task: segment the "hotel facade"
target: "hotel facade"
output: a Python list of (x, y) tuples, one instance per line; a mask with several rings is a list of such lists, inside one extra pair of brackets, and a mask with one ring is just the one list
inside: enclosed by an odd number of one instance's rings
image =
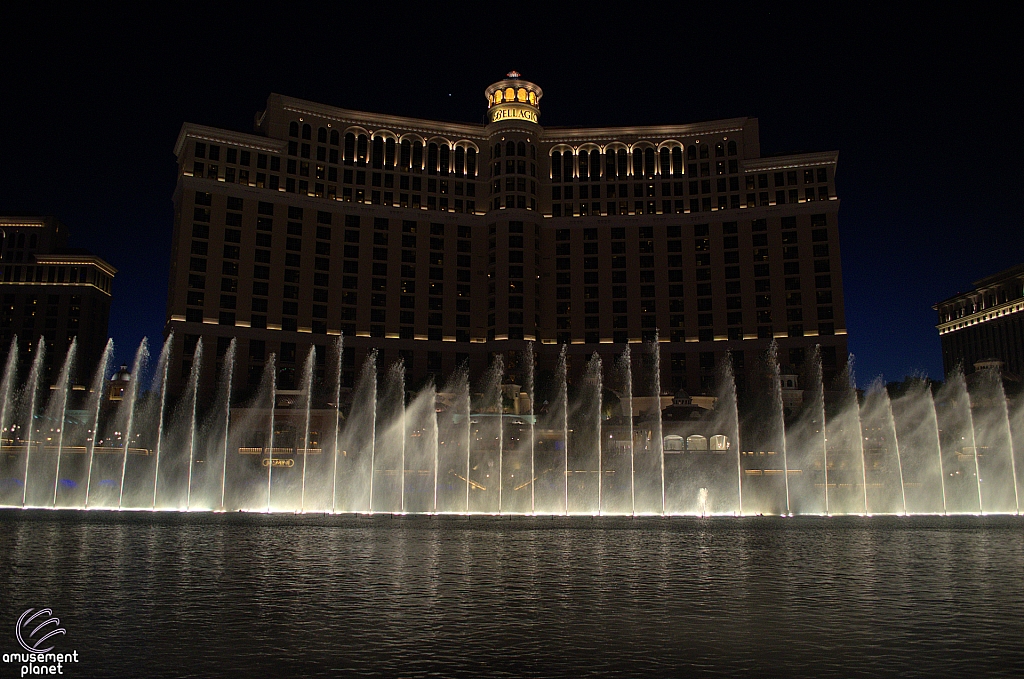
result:
[(108, 339), (108, 326), (113, 280), (117, 270), (103, 259), (83, 249), (67, 247), (68, 228), (53, 216), (0, 216), (0, 346), (5, 353), (13, 340), (17, 339), (19, 375), (28, 374), (40, 340), (46, 343), (43, 368), (43, 383), (52, 384), (56, 381), (70, 346), (75, 343), (78, 372), (73, 378), (87, 381), (89, 371), (99, 363)]
[(553, 364), (565, 344), (571, 371), (596, 351), (610, 359), (628, 344), (659, 341), (662, 384), (665, 390), (703, 394), (713, 390), (718, 360), (731, 351), (740, 390), (756, 358), (775, 339), (781, 362), (798, 367), (819, 343), (827, 379), (847, 361), (835, 181), (837, 152), (761, 157), (757, 119), (741, 118), (689, 124), (606, 128), (544, 127), (540, 124), (542, 89), (514, 73), (485, 89), (487, 109), (483, 124), (449, 123), (354, 111), (272, 94), (250, 134), (185, 123), (176, 141), (177, 173), (166, 331), (174, 334), (169, 375), (172, 392), (181, 392), (202, 337), (202, 385), (216, 382), (218, 359), (237, 338), (235, 384), (240, 391), (258, 385), (268, 356), (275, 354), (280, 388), (294, 388), (309, 348), (317, 347), (318, 372), (325, 371), (336, 336), (343, 335), (342, 385), (351, 387), (365, 355), (376, 348), (381, 367), (403, 358), (410, 384), (449, 374), (465, 361), (477, 377), (495, 353), (503, 353), (513, 380), (522, 381), (516, 359), (531, 341), (540, 366)]
[(956, 295), (933, 306), (938, 315), (937, 329), (941, 340), (944, 373), (949, 373), (961, 366), (965, 374), (970, 375), (982, 364), (1001, 363), (1003, 370), (1019, 378), (1024, 374), (1024, 263), (974, 282), (974, 289)]

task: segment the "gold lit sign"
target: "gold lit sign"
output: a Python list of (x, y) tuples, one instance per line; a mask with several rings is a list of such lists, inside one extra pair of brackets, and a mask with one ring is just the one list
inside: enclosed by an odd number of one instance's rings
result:
[(490, 112), (490, 122), (492, 123), (507, 120), (523, 120), (534, 123), (538, 123), (538, 119), (537, 112), (533, 109), (525, 106), (506, 105), (493, 108)]

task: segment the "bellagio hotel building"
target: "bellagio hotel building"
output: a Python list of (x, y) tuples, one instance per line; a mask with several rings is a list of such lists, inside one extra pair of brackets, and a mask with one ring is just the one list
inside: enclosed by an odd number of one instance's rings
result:
[(266, 358), (275, 353), (279, 388), (295, 388), (308, 349), (316, 345), (318, 372), (326, 372), (336, 336), (343, 334), (342, 385), (352, 386), (366, 353), (375, 347), (382, 367), (402, 357), (410, 386), (433, 374), (440, 382), (466, 360), (474, 377), (482, 373), (494, 353), (503, 353), (516, 381), (517, 357), (533, 341), (539, 366), (552, 365), (565, 344), (572, 370), (596, 351), (611, 360), (630, 343), (660, 341), (663, 388), (701, 394), (714, 388), (716, 363), (731, 350), (740, 388), (771, 339), (778, 341), (780, 361), (798, 368), (820, 343), (826, 378), (845, 364), (846, 346), (835, 185), (836, 151), (761, 157), (757, 119), (741, 118), (687, 124), (598, 128), (540, 126), (542, 89), (514, 73), (487, 88), (484, 124), (451, 123), (348, 110), (273, 94), (249, 134), (185, 123), (174, 146), (178, 164), (166, 331), (175, 333), (169, 373), (174, 390), (184, 387), (201, 336), (204, 349), (202, 381), (211, 385), (232, 337), (237, 339), (235, 385), (241, 390), (259, 383)]

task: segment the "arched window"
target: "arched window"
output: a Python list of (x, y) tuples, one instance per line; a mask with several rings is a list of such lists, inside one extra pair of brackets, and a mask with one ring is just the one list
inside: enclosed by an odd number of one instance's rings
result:
[(471, 177), (475, 177), (476, 173), (476, 149), (472, 148), (469, 148), (467, 154), (466, 162), (467, 168), (467, 176)]
[(414, 170), (418, 171), (422, 170), (423, 160), (423, 144), (419, 141), (414, 141), (412, 147), (412, 162), (411, 166)]
[(698, 435), (691, 435), (687, 437), (686, 444), (688, 450), (708, 450), (708, 441), (704, 436)]
[(438, 157), (438, 145), (435, 143), (429, 143), (427, 150), (427, 173), (432, 175), (437, 173)]
[(650, 148), (644, 149), (644, 173), (647, 178), (653, 178), (655, 175), (655, 154), (654, 149)]
[(383, 165), (383, 138), (379, 137), (375, 137), (372, 142), (371, 166), (375, 169), (382, 169)]
[(506, 156), (510, 157), (515, 155), (515, 142), (509, 140), (506, 144)]
[(682, 176), (684, 172), (683, 163), (683, 152), (681, 147), (676, 147), (672, 150), (673, 172), (673, 176), (678, 177)]
[(589, 164), (589, 159), (590, 153), (585, 150), (579, 152), (579, 157), (578, 161), (579, 169), (579, 178), (584, 181), (590, 179)]
[(344, 162), (348, 165), (353, 165), (355, 158), (355, 149), (356, 141), (354, 133), (346, 133), (345, 137), (344, 154)]
[(563, 175), (564, 181), (568, 182), (573, 181), (574, 176), (573, 159), (573, 155), (571, 151), (567, 151), (563, 153)]
[(561, 152), (556, 151), (552, 153), (551, 160), (551, 171), (552, 181), (561, 182), (562, 163), (561, 165)]
[(727, 436), (719, 434), (720, 435), (713, 435), (710, 439), (710, 450), (721, 451), (725, 451), (729, 449), (729, 441)]
[(697, 153), (695, 145), (690, 145), (687, 149), (687, 156), (688, 160), (693, 160), (697, 159)]
[(731, 156), (737, 155), (737, 145), (735, 141), (728, 141), (728, 155)]
[(525, 142), (519, 141), (517, 144), (517, 155), (522, 157), (526, 157), (526, 147)]
[(660, 172), (663, 177), (667, 177), (670, 173), (670, 152), (667, 147), (663, 147), (659, 152), (660, 160)]
[(699, 155), (701, 159), (705, 159), (709, 157), (709, 150), (707, 144), (702, 144), (699, 148)]
[(528, 100), (528, 96), (526, 88), (519, 88), (517, 91), (517, 101), (525, 104)]
[(628, 176), (628, 154), (626, 149), (619, 149), (617, 154), (618, 176), (621, 180)]
[(450, 148), (446, 145), (441, 145), (439, 148), (439, 170), (440, 174), (445, 175), (449, 174), (450, 158)]
[(299, 133), (299, 127), (297, 121), (292, 121), (289, 125), (289, 135), (293, 137), (298, 137)]
[(332, 130), (330, 134), (330, 144), (335, 146), (339, 146), (339, 140), (340, 136), (338, 130)]
[(465, 155), (465, 151), (463, 147), (456, 147), (454, 154), (454, 171), (456, 175), (460, 177), (464, 175)]
[(613, 180), (617, 178), (616, 167), (616, 154), (614, 150), (607, 150), (605, 156), (605, 178), (608, 180)]
[(403, 169), (408, 169), (411, 161), (411, 142), (407, 139), (401, 142), (400, 147), (400, 167)]
[(359, 135), (357, 139), (356, 148), (356, 159), (357, 165), (365, 166), (367, 162), (367, 155), (368, 139), (366, 135)]
[(682, 437), (677, 435), (669, 435), (664, 437), (663, 445), (663, 449), (665, 452), (680, 451), (684, 451), (683, 441), (684, 441)]
[(321, 126), (318, 130), (318, 143), (327, 143), (327, 129)]
[(493, 154), (495, 158), (500, 158), (502, 154), (501, 155), (501, 151), (502, 147), (500, 143), (497, 143), (494, 148), (494, 154)]
[(725, 148), (723, 143), (720, 142), (715, 145), (715, 157), (725, 157)]
[(385, 143), (385, 166), (390, 168), (395, 166), (395, 151), (396, 143), (393, 138), (388, 138)]
[(307, 140), (311, 140), (311, 126), (308, 124), (304, 124), (302, 127), (302, 138)]

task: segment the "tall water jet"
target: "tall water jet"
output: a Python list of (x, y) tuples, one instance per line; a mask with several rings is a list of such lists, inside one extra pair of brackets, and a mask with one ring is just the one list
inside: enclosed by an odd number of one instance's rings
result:
[(472, 433), (469, 462), (467, 468), (470, 498), (468, 511), (476, 513), (496, 513), (500, 512), (503, 432), (502, 428), (503, 406), (502, 382), (504, 374), (504, 358), (500, 354), (495, 355), (480, 383), (472, 407), (471, 419)]
[(704, 375), (703, 384), (713, 398), (710, 410), (694, 404), (685, 391), (678, 391), (673, 397), (672, 405), (662, 411), (666, 488), (666, 514), (706, 515), (710, 513), (739, 515), (742, 478), (742, 462), (738, 447), (738, 411), (731, 355), (727, 353), (719, 362), (715, 375)]
[(405, 449), (405, 397), (404, 362), (400, 359), (390, 365), (384, 375), (382, 386), (378, 394), (375, 428), (374, 458), (371, 511), (395, 513), (402, 511)]
[(28, 381), (24, 388), (24, 395), (26, 402), (27, 414), (23, 415), (25, 423), (21, 428), (20, 434), (25, 443), (24, 477), (22, 485), (22, 495), (21, 502), (22, 506), (26, 506), (29, 477), (29, 467), (31, 460), (33, 442), (36, 438), (36, 425), (35, 421), (39, 383), (42, 378), (43, 365), (45, 350), (45, 343), (41, 337), (38, 343)]
[(443, 513), (462, 513), (468, 511), (469, 505), (468, 471), (470, 434), (470, 401), (468, 367), (462, 363), (448, 379), (437, 396), (437, 454), (436, 511)]
[[(148, 340), (144, 337), (137, 350), (134, 361), (130, 380), (127, 392), (122, 403), (127, 410), (124, 429), (122, 452), (121, 477), (118, 486), (118, 508), (122, 507), (126, 474), (128, 466), (128, 459), (132, 441), (136, 401), (138, 394), (138, 385), (141, 379), (143, 369), (148, 360)], [(198, 363), (201, 352), (201, 344), (197, 349), (196, 363)], [(193, 416), (192, 439), (194, 439), (194, 409)], [(195, 388), (193, 386), (193, 402)]]
[(403, 494), (402, 506), (404, 512), (419, 513), (430, 513), (435, 511), (437, 444), (438, 427), (437, 422), (437, 393), (432, 379), (428, 379), (407, 405), (404, 412), (405, 430), (405, 448)]
[(301, 475), (301, 483), (299, 503), (299, 511), (306, 511), (306, 492), (310, 442), (310, 423), (313, 393), (313, 379), (316, 360), (316, 345), (310, 347), (303, 369), (301, 384), (300, 403), (299, 409), (303, 416), (302, 427), (302, 437), (299, 442), (302, 446), (301, 461), (302, 466)]
[(231, 413), (232, 385), (236, 358), (237, 342), (236, 338), (232, 338), (225, 355), (221, 381), (224, 396), (223, 403), (223, 436), (221, 468), (221, 482), (219, 508), (225, 510), (227, 471), (227, 465), (229, 450), (229, 437)]
[(936, 416), (939, 430), (947, 512), (953, 513), (978, 513), (984, 511), (979, 476), (979, 466), (971, 412), (970, 400), (963, 372), (958, 368), (951, 372), (935, 397)]
[[(825, 446), (825, 418), (824, 391), (819, 347), (815, 345), (804, 365), (798, 386), (802, 392), (802, 403), (794, 404), (795, 415), (789, 414), (786, 432), (786, 442), (790, 505), (791, 512), (795, 514), (828, 514), (828, 458)], [(786, 375), (787, 381), (794, 379), (794, 375)]]
[[(322, 512), (331, 510), (334, 503), (336, 462), (334, 439), (337, 435), (339, 406), (336, 399), (340, 394), (338, 366), (332, 370), (331, 378), (326, 377), (329, 353), (326, 347), (314, 346), (310, 348), (300, 374), (297, 391), (279, 390), (276, 431), (284, 437), (284, 458), (286, 467), (279, 470), (282, 476), (288, 476), (287, 504), (296, 512)], [(284, 488), (284, 479), (278, 482)], [(338, 352), (337, 359), (343, 358)]]
[(868, 505), (872, 513), (906, 514), (906, 507), (901, 456), (892, 413), (890, 399), (884, 383), (879, 377), (869, 387), (861, 407), (860, 416), (868, 495)]
[(537, 378), (536, 390), (538, 403), (535, 442), (535, 512), (542, 514), (564, 514), (566, 510), (565, 500), (567, 487), (566, 409), (567, 397), (566, 373), (567, 367), (566, 346), (562, 345), (554, 371), (546, 368)]
[[(1014, 477), (1015, 488), (1024, 490), (1024, 452), (1024, 399), (1016, 398), (1013, 408), (1008, 408), (1008, 424), (1011, 434)], [(1020, 499), (1018, 499), (1018, 515), (1020, 512)]]
[(27, 505), (35, 507), (49, 507), (53, 506), (59, 468), (60, 449), (58, 443), (64, 424), (68, 384), (76, 343), (73, 342), (66, 355), (57, 382), (48, 388), (49, 396), (41, 412), (37, 415), (34, 433), (35, 444), (27, 469)]
[(532, 345), (527, 345), (526, 350), (520, 353), (508, 352), (509, 360), (505, 368), (506, 372), (500, 394), (503, 415), (501, 420), (500, 473), (500, 509), (501, 513), (528, 514), (533, 512), (533, 454), (535, 426), (533, 419), (532, 376), (533, 369)]
[(851, 361), (835, 380), (835, 400), (826, 416), (826, 437), (828, 449), (830, 494), (829, 513), (852, 514), (866, 514), (869, 510), (867, 502), (866, 468), (863, 450), (863, 438), (860, 425), (858, 397), (854, 386)]
[[(62, 370), (59, 377), (57, 387), (58, 393), (53, 396), (59, 400), (55, 409), (57, 427), (56, 436), (56, 463), (53, 488), (53, 496), (51, 506), (56, 507), (57, 501), (58, 489), (61, 483), (61, 462), (67, 425), (66, 414), (72, 367), (74, 363), (77, 349), (77, 338), (73, 338), (69, 347)], [(73, 483), (73, 479), (65, 479), (66, 485)]]
[(900, 387), (892, 401), (895, 435), (899, 445), (908, 514), (945, 514), (945, 505), (944, 478), (939, 431), (930, 383), (925, 378), (907, 378)]
[[(67, 407), (67, 416), (60, 435), (60, 458), (58, 462), (56, 492), (54, 503), (54, 507), (83, 507), (88, 489), (89, 465), (100, 403), (102, 399), (107, 357), (113, 348), (113, 342), (108, 341), (92, 380), (92, 385), (86, 395), (85, 402), (76, 403), (74, 397)], [(79, 387), (72, 387), (68, 397), (72, 397)], [(76, 414), (76, 407), (84, 409)], [(80, 358), (75, 364), (81, 366)]]
[(264, 367), (264, 373), (260, 391), (263, 396), (265, 407), (267, 411), (268, 424), (264, 446), (264, 457), (263, 462), (267, 468), (266, 493), (266, 511), (272, 511), (273, 492), (274, 448), (276, 443), (275, 418), (275, 413), (277, 402), (277, 385), (276, 354), (271, 353)]
[(171, 412), (168, 426), (158, 438), (157, 444), (162, 447), (154, 474), (155, 482), (154, 489), (160, 501), (156, 505), (177, 509), (188, 509), (191, 501), (193, 468), (195, 464), (196, 418), (199, 379), (205, 363), (207, 351), (202, 338), (197, 338), (194, 344), (185, 343), (185, 354), (190, 359), (190, 365), (186, 363), (189, 376), (184, 390)]
[(9, 444), (9, 450), (14, 451), (14, 436), (15, 428), (13, 420), (9, 424), (9, 418), (12, 413), (10, 406), (17, 377), (17, 365), (18, 359), (17, 338), (15, 335), (11, 342), (0, 386), (0, 506), (7, 506), (15, 504), (13, 493), (18, 489), (18, 485), (21, 481), (18, 466), (18, 456), (13, 452), (6, 453), (2, 450)]
[(603, 391), (602, 364), (600, 356), (595, 352), (586, 365), (585, 370), (578, 381), (567, 418), (569, 423), (567, 440), (568, 462), (567, 482), (569, 491), (567, 495), (567, 514), (596, 514), (600, 512), (601, 502), (601, 427), (602, 419), (601, 412)]
[(156, 373), (153, 379), (153, 386), (150, 392), (157, 392), (159, 396), (156, 418), (153, 470), (152, 495), (151, 507), (156, 510), (158, 498), (158, 489), (160, 461), (164, 436), (164, 427), (166, 415), (166, 396), (168, 380), (168, 373), (171, 349), (173, 345), (174, 336), (172, 331), (166, 338), (158, 362)]
[(969, 378), (970, 386), (969, 393), (978, 467), (978, 476), (984, 510), (988, 513), (1016, 513), (1020, 510), (1016, 482), (1016, 471), (1006, 398), (999, 366), (978, 368)]
[(342, 370), (344, 359), (344, 335), (339, 335), (335, 342), (335, 371), (331, 383), (333, 387), (333, 398), (332, 402), (334, 406), (333, 427), (333, 438), (331, 486), (330, 504), (332, 512), (337, 509), (337, 484), (340, 430), (341, 426), (341, 408), (340, 404), (341, 394)]
[(634, 441), (631, 355), (628, 344), (611, 365), (608, 382), (602, 393), (603, 419), (600, 434), (602, 480), (601, 489), (601, 513), (632, 515), (635, 511), (634, 494)]
[(725, 514), (742, 515), (743, 509), (741, 455), (738, 408), (732, 353), (727, 352), (717, 368), (714, 409), (708, 420), (707, 433), (711, 435), (703, 477), (690, 485), (691, 498), (696, 487), (697, 506), (694, 512), (703, 516), (709, 514)]
[[(205, 369), (215, 368), (218, 377), (216, 391), (192, 399), (195, 404), (194, 428), (188, 497), (186, 499), (186, 509), (223, 510), (226, 499), (228, 466), (229, 432), (231, 424), (230, 404), (234, 381), (233, 376), (237, 342), (232, 338), (226, 342), (218, 338), (213, 364)], [(152, 389), (146, 400), (145, 419), (151, 421), (157, 404), (156, 393)], [(204, 353), (208, 358), (210, 353), (207, 348)]]
[(113, 340), (109, 339), (94, 374), (90, 389), (87, 411), (91, 413), (88, 429), (85, 436), (87, 455), (87, 461), (85, 465), (85, 493), (82, 503), (82, 508), (89, 508), (95, 454), (99, 438), (100, 416), (105, 396), (104, 389), (108, 367), (113, 354)]
[(634, 467), (633, 481), (635, 514), (664, 514), (664, 461), (662, 435), (661, 412), (659, 343), (649, 341), (637, 355), (639, 366), (633, 366), (631, 377), (632, 388), (638, 392), (631, 399), (632, 418), (634, 422), (633, 463)]
[(785, 432), (785, 409), (782, 394), (780, 367), (778, 356), (778, 344), (773, 340), (770, 347), (772, 375), (773, 395), (775, 402), (775, 412), (779, 420), (779, 425), (782, 436), (778, 439), (780, 444), (783, 467), (783, 474), (785, 489), (785, 498), (786, 514), (792, 514), (789, 481), (789, 472), (788, 455)]
[(746, 373), (749, 383), (742, 409), (743, 417), (740, 428), (742, 479), (743, 513), (747, 515), (787, 514), (787, 467), (783, 455), (785, 443), (785, 413), (781, 396), (781, 375), (777, 360), (777, 346), (772, 342)]
[(376, 351), (370, 351), (361, 368), (345, 417), (345, 426), (339, 437), (338, 449), (337, 496), (334, 503), (338, 511), (357, 512), (367, 512), (371, 509), (375, 437), (374, 433), (376, 412), (377, 388), (377, 376)]
[(530, 476), (529, 480), (530, 498), (530, 512), (535, 514), (535, 491), (536, 471), (535, 454), (536, 432), (536, 409), (535, 386), (535, 361), (533, 347), (533, 342), (528, 342), (524, 360), (526, 367), (526, 393), (529, 400), (530, 416), (528, 440), (530, 457)]
[(665, 487), (665, 467), (661, 396), (660, 339), (656, 331), (654, 339), (650, 344), (650, 350), (653, 357), (652, 366), (653, 379), (652, 383), (655, 402), (654, 406), (656, 412), (655, 416), (651, 421), (655, 425), (654, 438), (655, 456), (659, 461), (661, 480), (661, 514), (665, 513), (666, 506)]

